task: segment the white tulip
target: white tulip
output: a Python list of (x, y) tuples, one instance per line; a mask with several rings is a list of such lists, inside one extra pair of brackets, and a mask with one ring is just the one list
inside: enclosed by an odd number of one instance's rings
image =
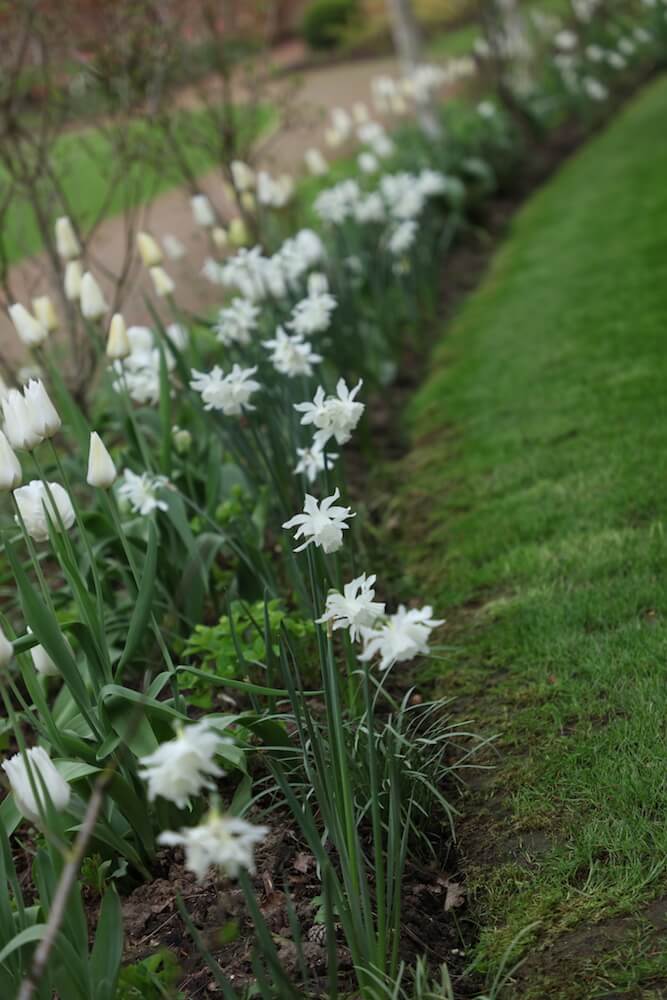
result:
[(307, 168), (310, 173), (315, 176), (321, 176), (327, 173), (328, 169), (328, 164), (326, 159), (319, 149), (314, 147), (307, 150), (304, 155), (304, 160)]
[(96, 432), (91, 432), (87, 476), (87, 483), (91, 486), (103, 489), (109, 489), (117, 478), (117, 470), (109, 453), (101, 438)]
[(26, 754), (19, 753), (4, 761), (2, 766), (6, 773), (18, 808), (24, 817), (35, 823), (40, 822), (40, 812), (45, 813), (47, 808), (45, 790), (54, 809), (59, 812), (65, 811), (69, 803), (71, 792), (69, 785), (61, 776), (44, 748), (38, 746), (27, 750)]
[(107, 341), (106, 352), (108, 358), (115, 361), (124, 359), (131, 354), (132, 350), (124, 319), (121, 313), (116, 313), (112, 318)]
[(35, 434), (39, 435), (41, 440), (49, 439), (55, 435), (62, 425), (61, 420), (41, 380), (34, 379), (29, 381), (23, 392), (24, 397), (30, 422)]
[(233, 245), (239, 247), (246, 245), (249, 241), (248, 231), (244, 221), (239, 215), (230, 221), (228, 231), (230, 240)]
[(31, 450), (43, 440), (35, 430), (30, 418), (28, 405), (22, 393), (16, 389), (10, 389), (9, 393), (2, 401), (2, 408), (4, 420), (4, 432), (12, 448), (16, 450)]
[(59, 255), (66, 260), (70, 260), (79, 256), (81, 252), (81, 248), (73, 227), (69, 218), (65, 216), (56, 219), (55, 230), (57, 250)]
[[(55, 663), (41, 644), (37, 644), (31, 648), (30, 653), (34, 667), (37, 673), (43, 676), (58, 676), (60, 673)], [(32, 629), (28, 626), (27, 633), (32, 634)]]
[(48, 335), (48, 331), (44, 325), (37, 319), (20, 303), (16, 303), (9, 307), (9, 315), (19, 337), (24, 344), (29, 347), (36, 347), (42, 344), (46, 339)]
[(222, 226), (215, 226), (212, 231), (212, 238), (215, 245), (218, 249), (224, 249), (227, 245), (229, 241), (227, 232)]
[(108, 307), (102, 291), (96, 280), (90, 272), (86, 272), (83, 276), (81, 282), (81, 294), (80, 298), (82, 315), (87, 319), (95, 320), (99, 319), (106, 314)]
[(35, 317), (45, 328), (48, 333), (58, 328), (59, 323), (57, 315), (52, 302), (48, 295), (44, 295), (33, 299), (33, 308)]
[(162, 244), (167, 255), (172, 260), (177, 260), (183, 258), (186, 253), (186, 249), (183, 243), (175, 236), (171, 234), (167, 234), (162, 239)]
[(71, 528), (75, 520), (75, 513), (69, 496), (62, 486), (56, 483), (49, 483), (49, 493), (42, 481), (35, 480), (14, 490), (13, 495), (26, 530), (32, 539), (40, 543), (49, 539), (49, 520), (55, 530), (60, 530), (61, 522), (65, 530)]
[(137, 235), (137, 246), (144, 266), (148, 268), (162, 264), (163, 256), (162, 251), (156, 240), (149, 234), (145, 232), (139, 232)]
[(255, 173), (249, 165), (242, 161), (235, 160), (230, 163), (231, 173), (235, 187), (240, 192), (249, 190), (255, 186)]
[(8, 639), (0, 625), (0, 669), (6, 668), (9, 664), (13, 656), (13, 644)]
[(22, 480), (22, 472), (20, 463), (4, 433), (0, 430), (0, 492), (7, 492), (12, 491), (19, 486)]
[(207, 196), (203, 194), (198, 194), (191, 197), (191, 205), (194, 219), (197, 225), (207, 228), (212, 227), (216, 224), (216, 219), (210, 202)]
[(83, 273), (81, 260), (69, 260), (66, 266), (64, 278), (64, 290), (65, 296), (68, 301), (79, 301), (81, 296), (81, 289)]
[(155, 292), (158, 297), (164, 297), (172, 295), (175, 289), (175, 285), (173, 281), (164, 269), (160, 266), (150, 267), (149, 272), (153, 282)]

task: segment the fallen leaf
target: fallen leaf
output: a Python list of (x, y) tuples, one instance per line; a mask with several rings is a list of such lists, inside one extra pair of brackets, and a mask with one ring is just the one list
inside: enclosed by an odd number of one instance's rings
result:
[(307, 874), (314, 865), (314, 860), (313, 856), (305, 852), (301, 852), (296, 855), (293, 865), (294, 870), (302, 874)]

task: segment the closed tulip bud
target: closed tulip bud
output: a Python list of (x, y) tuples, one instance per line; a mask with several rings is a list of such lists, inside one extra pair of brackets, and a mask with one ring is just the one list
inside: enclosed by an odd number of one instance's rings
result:
[(80, 260), (72, 260), (67, 262), (64, 278), (64, 291), (66, 299), (73, 302), (80, 300), (83, 274), (82, 265)]
[(96, 280), (90, 272), (86, 272), (81, 281), (81, 309), (83, 316), (87, 319), (95, 320), (99, 319), (106, 314), (108, 307), (101, 289)]
[(44, 386), (43, 381), (32, 379), (26, 386), (23, 393), (31, 426), (36, 434), (43, 440), (53, 437), (61, 427), (62, 422)]
[(9, 306), (9, 314), (13, 324), (19, 337), (24, 344), (31, 348), (41, 345), (47, 338), (48, 332), (45, 326), (37, 319), (21, 304), (17, 303)]
[(22, 393), (16, 389), (11, 389), (2, 402), (2, 409), (4, 421), (4, 432), (12, 448), (16, 450), (31, 450), (43, 440), (35, 430), (31, 421), (27, 403)]
[(117, 478), (117, 470), (107, 449), (97, 432), (91, 432), (87, 476), (87, 483), (91, 486), (102, 489), (107, 489), (111, 487)]
[(108, 358), (113, 361), (122, 360), (131, 355), (131, 344), (128, 336), (125, 322), (122, 314), (116, 313), (112, 318), (107, 341), (106, 352)]
[(145, 232), (139, 232), (137, 236), (137, 244), (140, 256), (145, 267), (150, 268), (161, 264), (163, 260), (162, 252), (156, 240), (149, 234)]
[(326, 174), (328, 170), (328, 164), (324, 156), (319, 149), (314, 147), (307, 150), (304, 155), (305, 164), (309, 172), (315, 176), (320, 176)]
[(197, 225), (207, 228), (212, 227), (216, 224), (216, 218), (209, 200), (206, 195), (200, 194), (191, 197), (191, 205), (194, 219)]
[(224, 249), (228, 244), (229, 239), (226, 231), (223, 227), (217, 226), (212, 229), (212, 238), (215, 245), (218, 249)]
[[(60, 672), (55, 663), (42, 645), (38, 644), (31, 648), (30, 653), (34, 667), (37, 673), (43, 676), (58, 676)], [(28, 625), (27, 633), (32, 635), (32, 631)]]
[(356, 102), (353, 106), (352, 113), (357, 124), (366, 124), (369, 120), (369, 114), (367, 106), (362, 102)]
[(184, 257), (186, 253), (186, 249), (183, 243), (175, 236), (171, 234), (167, 234), (162, 238), (162, 242), (166, 255), (172, 260), (178, 260)]
[(162, 267), (156, 266), (149, 269), (150, 274), (153, 282), (155, 292), (158, 297), (165, 297), (171, 295), (175, 289), (175, 284), (167, 273)]
[(59, 320), (50, 297), (46, 295), (33, 299), (33, 308), (35, 317), (45, 328), (47, 332), (51, 332), (57, 329), (59, 324)]
[(13, 490), (22, 483), (22, 469), (19, 461), (4, 433), (0, 430), (0, 492), (8, 492)]
[(18, 808), (24, 817), (34, 823), (40, 823), (41, 815), (47, 813), (47, 801), (58, 812), (63, 812), (68, 806), (71, 793), (70, 787), (58, 771), (43, 747), (32, 747), (25, 753), (17, 754), (3, 762), (2, 766), (6, 773)]
[(248, 191), (255, 185), (255, 173), (251, 167), (242, 161), (236, 160), (231, 162), (230, 168), (235, 187), (239, 192)]
[(242, 207), (249, 212), (253, 212), (256, 206), (256, 202), (255, 195), (250, 191), (243, 191), (240, 198)]
[(56, 219), (55, 229), (56, 241), (58, 254), (65, 260), (70, 260), (78, 257), (82, 250), (69, 218), (65, 216)]
[(46, 541), (49, 537), (49, 520), (55, 530), (61, 530), (61, 525), (67, 531), (75, 522), (75, 514), (69, 495), (58, 483), (48, 483), (49, 491), (41, 480), (34, 480), (29, 483), (16, 489), (13, 494), (26, 530), (32, 539), (38, 542)]
[(248, 242), (248, 232), (245, 224), (242, 218), (237, 216), (230, 222), (228, 231), (230, 240), (232, 244), (238, 247), (245, 246)]
[(13, 656), (13, 645), (7, 638), (1, 626), (0, 627), (0, 669), (6, 668), (10, 663)]

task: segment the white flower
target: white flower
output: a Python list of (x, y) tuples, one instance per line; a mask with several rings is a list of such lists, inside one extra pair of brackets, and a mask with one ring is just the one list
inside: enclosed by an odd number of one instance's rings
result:
[(83, 277), (83, 272), (81, 260), (72, 260), (67, 262), (64, 277), (64, 290), (65, 296), (68, 301), (79, 301), (81, 297), (81, 289)]
[(343, 222), (353, 214), (354, 207), (361, 196), (361, 191), (356, 181), (348, 180), (339, 183), (330, 188), (323, 191), (316, 198), (313, 207), (315, 212), (322, 221), (337, 225)]
[(146, 472), (139, 476), (126, 468), (123, 473), (123, 481), (118, 488), (118, 494), (121, 499), (128, 502), (133, 511), (143, 516), (150, 515), (154, 510), (167, 511), (169, 506), (165, 501), (158, 498), (157, 491), (167, 486), (169, 481), (163, 476), (153, 476)]
[(484, 100), (477, 105), (477, 113), (483, 118), (489, 120), (495, 118), (496, 114), (496, 108), (492, 101)]
[(312, 351), (310, 343), (304, 341), (300, 334), (290, 335), (286, 334), (283, 328), (279, 326), (276, 330), (275, 339), (263, 341), (263, 346), (272, 352), (270, 359), (277, 371), (290, 377), (294, 377), (302, 375), (310, 376), (313, 370), (312, 365), (322, 361), (322, 356)]
[(31, 379), (23, 390), (23, 394), (26, 404), (26, 409), (32, 430), (42, 441), (53, 437), (61, 427), (61, 419), (51, 401), (42, 381)]
[(81, 248), (71, 222), (69, 218), (65, 216), (57, 219), (55, 225), (56, 246), (59, 256), (66, 260), (70, 260), (79, 256), (81, 252)]
[(627, 64), (626, 59), (619, 53), (613, 51), (608, 53), (607, 58), (608, 63), (613, 69), (621, 70), (625, 68)]
[(48, 335), (48, 329), (37, 319), (20, 303), (16, 303), (9, 307), (9, 315), (19, 337), (25, 345), (32, 348), (41, 345), (46, 339)]
[(108, 307), (101, 289), (98, 283), (90, 272), (86, 272), (81, 279), (80, 296), (81, 309), (82, 313), (85, 318), (94, 320), (100, 318), (107, 313)]
[(251, 335), (257, 328), (260, 313), (260, 309), (251, 301), (238, 297), (233, 299), (229, 306), (220, 310), (217, 324), (213, 327), (217, 334), (217, 338), (225, 347), (235, 343), (246, 345), (250, 343)]
[(6, 636), (0, 624), (0, 669), (6, 668), (9, 664), (13, 656), (13, 644)]
[(35, 297), (32, 302), (34, 314), (38, 322), (49, 332), (51, 332), (58, 328), (59, 322), (53, 303), (48, 295)]
[(359, 156), (357, 162), (360, 170), (364, 173), (369, 174), (374, 174), (379, 168), (379, 163), (377, 158), (373, 153), (367, 152), (362, 152)]
[(182, 428), (175, 424), (172, 428), (172, 439), (177, 452), (180, 454), (184, 454), (188, 452), (192, 443), (192, 437), (191, 432), (186, 429)]
[(357, 221), (362, 224), (373, 222), (383, 222), (386, 217), (386, 212), (385, 205), (381, 196), (378, 192), (372, 192), (359, 200), (354, 209), (354, 216)]
[(148, 797), (151, 802), (158, 796), (173, 802), (180, 808), (187, 807), (191, 796), (199, 794), (204, 788), (215, 789), (215, 783), (210, 779), (222, 777), (225, 772), (213, 761), (221, 746), (233, 742), (223, 736), (205, 719), (197, 723), (179, 729), (175, 738), (162, 744), (152, 753), (140, 759), (143, 770), (139, 776), (148, 783)]
[(7, 492), (12, 491), (19, 486), (22, 480), (22, 469), (19, 461), (4, 433), (0, 430), (0, 492)]
[(221, 868), (230, 878), (236, 878), (241, 870), (247, 870), (251, 875), (255, 873), (254, 852), (255, 845), (263, 840), (269, 832), (269, 828), (264, 826), (254, 826), (237, 817), (223, 815), (212, 809), (202, 824), (193, 828), (184, 828), (179, 832), (166, 831), (158, 836), (159, 843), (169, 846), (184, 846), (187, 866), (200, 882), (211, 867)]
[(582, 85), (587, 96), (593, 100), (598, 101), (603, 101), (607, 99), (608, 95), (608, 90), (601, 82), (594, 78), (589, 76), (585, 76), (582, 81)]
[(40, 822), (40, 811), (46, 814), (49, 799), (56, 812), (62, 812), (68, 807), (71, 792), (69, 785), (61, 776), (44, 748), (37, 746), (27, 750), (26, 754), (19, 753), (4, 761), (2, 766), (10, 783), (16, 804), (23, 816), (36, 824)]
[(285, 173), (276, 179), (272, 177), (265, 171), (260, 171), (257, 176), (257, 199), (260, 204), (276, 208), (282, 208), (288, 203), (292, 196), (294, 188), (293, 182), (290, 176)]
[(56, 483), (48, 483), (50, 495), (42, 481), (32, 480), (31, 482), (14, 490), (13, 494), (22, 520), (29, 535), (37, 542), (46, 541), (49, 537), (49, 519), (55, 531), (62, 527), (67, 531), (74, 524), (75, 514), (69, 495), (62, 486)]
[(282, 525), (284, 529), (296, 528), (295, 541), (304, 536), (307, 540), (293, 551), (299, 552), (306, 548), (311, 542), (320, 547), (328, 554), (336, 551), (343, 545), (343, 531), (350, 526), (345, 522), (354, 515), (349, 507), (333, 506), (341, 494), (337, 488), (334, 494), (318, 502), (316, 498), (308, 494), (305, 495), (303, 513), (297, 514)]
[(162, 239), (162, 244), (166, 254), (171, 260), (178, 260), (184, 257), (186, 253), (186, 249), (183, 243), (174, 234), (166, 234)]
[(191, 199), (191, 204), (194, 220), (196, 224), (204, 228), (213, 227), (216, 223), (216, 218), (209, 200), (205, 194), (196, 194)]
[(457, 180), (446, 176), (439, 171), (428, 169), (423, 169), (417, 177), (417, 185), (422, 195), (426, 198), (444, 194), (452, 190), (452, 182), (453, 180), (455, 189), (458, 185)]
[(573, 50), (577, 47), (578, 41), (577, 35), (573, 32), (568, 30), (561, 30), (556, 35), (554, 40), (557, 48), (558, 48), (562, 51), (568, 52)]
[(415, 220), (409, 219), (396, 226), (390, 234), (387, 244), (390, 253), (395, 256), (399, 256), (407, 252), (413, 245), (417, 235), (418, 227)]
[(312, 425), (317, 429), (314, 438), (316, 444), (321, 447), (333, 436), (340, 446), (349, 441), (353, 431), (356, 427), (364, 411), (365, 405), (354, 400), (362, 385), (362, 380), (350, 391), (344, 380), (340, 379), (337, 384), (337, 395), (327, 397), (323, 388), (318, 386), (313, 402), (295, 403), (295, 409), (302, 414), (301, 425)]
[(325, 457), (326, 459), (326, 467), (330, 468), (335, 460), (339, 457), (337, 453), (325, 453), (324, 449), (314, 444), (311, 448), (296, 448), (298, 461), (293, 474), (301, 474), (305, 475), (309, 483), (315, 482), (319, 473), (325, 471)]
[(214, 244), (220, 251), (226, 248), (229, 242), (229, 237), (227, 232), (223, 226), (215, 226), (210, 233)]
[(415, 218), (422, 213), (426, 197), (417, 176), (405, 172), (385, 176), (380, 180), (380, 191), (388, 206), (390, 214), (398, 221)]
[(156, 240), (148, 233), (141, 231), (136, 236), (137, 247), (143, 263), (145, 267), (149, 268), (160, 265), (163, 260), (162, 250)]
[(343, 593), (331, 592), (327, 595), (325, 611), (321, 618), (317, 619), (317, 623), (322, 624), (332, 620), (334, 630), (348, 628), (351, 640), (356, 641), (361, 637), (361, 629), (372, 627), (385, 611), (385, 604), (374, 601), (376, 576), (363, 574), (344, 586)]
[(308, 295), (312, 297), (320, 295), (329, 292), (329, 286), (326, 274), (319, 272), (313, 272), (308, 277), (307, 287)]
[(317, 176), (321, 176), (327, 173), (328, 169), (328, 165), (326, 159), (319, 149), (315, 148), (308, 148), (304, 155), (304, 160), (307, 168), (312, 175)]
[(412, 659), (419, 654), (429, 654), (428, 643), (432, 629), (442, 624), (444, 620), (436, 620), (432, 618), (432, 609), (429, 605), (421, 609), (406, 609), (402, 604), (397, 613), (391, 615), (386, 623), (376, 628), (361, 628), (364, 644), (364, 650), (360, 657), (361, 660), (369, 660), (378, 654), (381, 658), (380, 669), (385, 670), (394, 663)]
[(231, 172), (234, 185), (239, 192), (250, 190), (255, 186), (255, 174), (252, 168), (245, 162), (238, 160), (233, 160), (230, 165)]
[(4, 432), (12, 448), (18, 450), (31, 450), (41, 442), (41, 437), (36, 431), (31, 421), (27, 404), (23, 395), (19, 390), (12, 388), (2, 400), (2, 409), (4, 421)]
[(331, 320), (331, 315), (337, 304), (336, 300), (330, 293), (325, 293), (310, 295), (298, 302), (293, 309), (292, 316), (288, 324), (298, 335), (309, 336), (324, 331), (329, 327)]
[(586, 47), (585, 52), (587, 58), (592, 62), (599, 63), (603, 61), (605, 56), (604, 50), (598, 45), (595, 44), (591, 44)]
[(227, 416), (242, 414), (246, 410), (255, 410), (249, 399), (261, 386), (250, 377), (257, 371), (256, 367), (243, 369), (235, 363), (231, 372), (225, 375), (219, 366), (215, 366), (209, 374), (192, 370), (193, 377), (190, 386), (201, 395), (206, 410), (220, 410)]
[(161, 266), (150, 267), (149, 271), (153, 284), (155, 293), (159, 297), (166, 297), (173, 294), (175, 287), (173, 280)]
[(87, 482), (90, 486), (108, 490), (117, 478), (117, 470), (110, 455), (98, 433), (92, 432), (90, 438), (90, 442), (87, 475)]
[[(58, 676), (60, 673), (55, 663), (41, 644), (37, 644), (30, 649), (30, 653), (34, 667), (37, 673), (43, 676)], [(32, 630), (28, 625), (27, 633), (32, 635)], [(64, 641), (69, 645), (66, 639)]]

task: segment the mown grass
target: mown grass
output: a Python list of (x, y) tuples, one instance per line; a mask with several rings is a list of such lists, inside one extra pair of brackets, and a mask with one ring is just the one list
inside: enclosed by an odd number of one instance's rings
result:
[[(431, 374), (409, 411), (414, 448), (404, 465), (400, 504), (409, 527), (403, 554), (423, 593), (450, 622), (439, 684), (460, 697), (461, 710), (484, 734), (499, 733), (495, 768), (472, 793), (461, 837), (482, 932), (475, 960), (482, 968), (492, 963), (519, 929), (538, 920), (515, 996), (591, 999), (614, 987), (652, 988), (664, 965), (665, 940), (642, 951), (630, 938), (645, 918), (645, 904), (665, 893), (667, 853), (667, 501), (665, 393), (667, 317), (667, 130), (667, 80), (661, 79), (628, 105), (611, 127), (587, 146), (519, 213), (481, 288), (465, 304), (435, 353)], [(618, 944), (594, 942), (589, 949), (574, 947), (573, 928), (606, 919), (626, 913)]]
[[(109, 199), (110, 179), (115, 174), (116, 142), (108, 129), (81, 128), (64, 133), (56, 140), (52, 152), (53, 170), (83, 230), (92, 224), (103, 211), (103, 218), (117, 215), (134, 205), (145, 203), (163, 191), (183, 183), (183, 177), (169, 152), (164, 149), (159, 128), (148, 119), (137, 119), (121, 127), (128, 161), (132, 164), (121, 184), (115, 186)], [(220, 161), (222, 154), (215, 118), (206, 108), (179, 111), (174, 118), (174, 133), (193, 174), (200, 175)], [(41, 249), (41, 237), (29, 197), (16, 196), (11, 201), (3, 221), (4, 254), (10, 264)], [(239, 141), (244, 148), (273, 123), (275, 111), (269, 104), (242, 108), (238, 113)], [(0, 167), (0, 194), (6, 181)]]

